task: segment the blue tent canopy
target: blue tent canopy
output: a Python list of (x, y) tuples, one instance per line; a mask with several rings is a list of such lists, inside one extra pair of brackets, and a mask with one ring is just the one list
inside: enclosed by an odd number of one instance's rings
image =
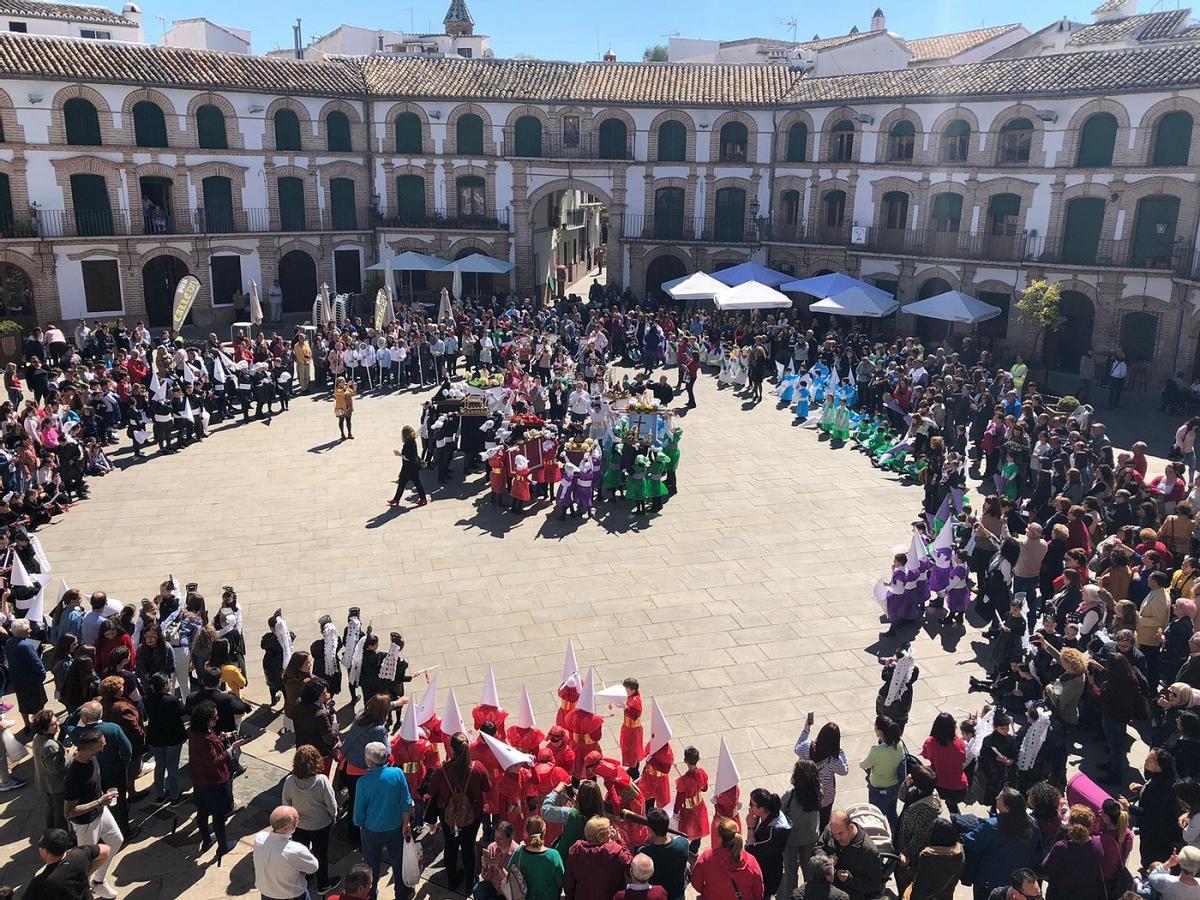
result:
[(892, 294), (866, 282), (841, 273), (830, 273), (805, 279), (790, 281), (779, 288), (784, 291), (805, 293), (823, 299), (833, 297), (852, 288), (861, 288), (864, 293), (881, 301), (893, 300)]
[(714, 278), (731, 287), (752, 281), (772, 287), (776, 287), (792, 278), (791, 276), (771, 269), (754, 262), (747, 262), (725, 269), (711, 273)]

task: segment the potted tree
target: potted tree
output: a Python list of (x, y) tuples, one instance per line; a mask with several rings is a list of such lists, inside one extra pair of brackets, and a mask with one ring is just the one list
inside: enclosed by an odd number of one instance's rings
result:
[(1041, 279), (1030, 282), (1022, 291), (1016, 302), (1017, 317), (1019, 321), (1036, 326), (1035, 340), (1030, 354), (1031, 362), (1036, 361), (1040, 352), (1044, 370), (1044, 378), (1041, 383), (1048, 390), (1050, 363), (1046, 350), (1044, 338), (1047, 333), (1056, 333), (1066, 321), (1061, 309), (1061, 290), (1060, 285)]
[(1, 320), (0, 325), (0, 354), (7, 360), (16, 359), (19, 355), (20, 344), (24, 328), (20, 323), (12, 320)]

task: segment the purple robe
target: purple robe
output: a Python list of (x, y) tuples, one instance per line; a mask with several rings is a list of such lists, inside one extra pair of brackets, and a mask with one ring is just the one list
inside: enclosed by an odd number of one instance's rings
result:
[(573, 501), (573, 487), (575, 479), (575, 474), (564, 471), (562, 479), (559, 485), (555, 503), (556, 508), (563, 509), (570, 505)]
[(888, 621), (892, 623), (910, 621), (915, 620), (918, 616), (917, 606), (907, 585), (910, 574), (903, 569), (898, 569), (893, 572), (887, 588), (886, 611)]
[(932, 569), (929, 573), (928, 583), (931, 592), (941, 593), (948, 588), (952, 566), (952, 550), (948, 548), (938, 548), (934, 553), (934, 563)]
[(971, 598), (970, 588), (968, 578), (968, 569), (966, 565), (960, 564), (953, 567), (950, 571), (947, 596), (947, 606), (950, 612), (957, 613), (964, 613), (969, 606)]
[(594, 500), (593, 479), (594, 473), (581, 471), (576, 476), (572, 489), (572, 497), (579, 511), (583, 512), (592, 509)]

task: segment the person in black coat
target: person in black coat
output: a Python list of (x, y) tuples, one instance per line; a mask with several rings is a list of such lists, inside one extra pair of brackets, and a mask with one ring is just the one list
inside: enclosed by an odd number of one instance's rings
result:
[(978, 795), (981, 802), (991, 805), (1001, 790), (1008, 786), (1015, 776), (1015, 769), (1019, 746), (1016, 737), (1010, 734), (1011, 720), (1007, 714), (997, 710), (993, 718), (993, 732), (984, 738), (980, 748), (975, 777), (979, 786)]
[[(333, 636), (336, 643), (336, 648), (331, 667), (326, 664), (326, 642), (324, 637), (319, 638), (311, 644), (310, 651), (313, 661), (313, 678), (319, 678), (325, 682), (331, 695), (335, 696), (340, 693), (342, 673), (338, 658), (344, 647), (343, 637), (336, 635), (336, 629), (333, 629)], [(328, 615), (322, 615), (318, 622), (318, 628), (323, 636), (327, 625), (332, 628), (332, 618)]]
[(223, 733), (235, 732), (237, 728), (237, 717), (250, 712), (250, 706), (244, 701), (221, 688), (219, 670), (211, 668), (205, 668), (201, 676), (201, 690), (190, 695), (184, 708), (189, 715), (200, 703), (211, 702), (217, 709), (217, 730)]
[(786, 818), (781, 815), (781, 801), (779, 796), (759, 787), (753, 790), (750, 795), (747, 819), (747, 839), (745, 848), (757, 861), (762, 872), (764, 900), (775, 895), (782, 879), (784, 856), (791, 828)]
[[(184, 704), (172, 691), (170, 674), (156, 672), (150, 677), (146, 700), (147, 721), (146, 728), (146, 744), (152, 751), (154, 762), (154, 790), (158, 802), (175, 802), (180, 798), (179, 764), (182, 747), (187, 738), (184, 722)], [(139, 667), (142, 658), (139, 653)]]
[(1179, 822), (1181, 807), (1175, 789), (1176, 773), (1173, 755), (1168, 751), (1154, 747), (1147, 755), (1144, 771), (1147, 779), (1144, 784), (1131, 786), (1138, 798), (1130, 807), (1130, 812), (1138, 828), (1141, 867), (1144, 872), (1152, 863), (1169, 859), (1181, 840), (1182, 832)]
[(423, 506), (427, 504), (428, 500), (420, 478), (421, 461), (417, 447), (415, 430), (410, 426), (406, 425), (402, 430), (402, 436), (403, 440), (402, 449), (394, 451), (394, 455), (403, 460), (397, 483), (396, 491), (392, 499), (387, 502), (389, 506), (398, 506), (405, 488), (411, 481), (418, 496), (418, 505)]

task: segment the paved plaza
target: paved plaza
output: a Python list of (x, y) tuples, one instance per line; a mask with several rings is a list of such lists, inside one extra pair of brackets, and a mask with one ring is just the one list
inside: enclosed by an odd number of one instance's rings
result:
[[(172, 457), (153, 458), (93, 482), (92, 497), (40, 534), (55, 572), (86, 593), (99, 588), (128, 603), (150, 595), (168, 574), (199, 583), (212, 609), (224, 584), (236, 586), (244, 610), (251, 701), (267, 700), (257, 646), (271, 611), (281, 607), (302, 648), (317, 638), (317, 617), (328, 612), (341, 626), (348, 606), (358, 605), (377, 632), (403, 630), (412, 669), (436, 666), (440, 706), (453, 686), (465, 714), (478, 701), (487, 664), (495, 667), (501, 702), (515, 711), (522, 684), (529, 687), (540, 727), (552, 724), (566, 640), (574, 638), (581, 664), (609, 685), (637, 675), (644, 697), (658, 699), (674, 730), (677, 759), (687, 743), (697, 746), (711, 774), (722, 736), (729, 742), (743, 778), (743, 799), (754, 785), (784, 791), (794, 758), (792, 747), (808, 711), (840, 723), (853, 773), (840, 781), (839, 801), (866, 800), (859, 762), (873, 743), (874, 696), (880, 684), (879, 609), (870, 594), (921, 502), (919, 489), (900, 485), (851, 449), (833, 450), (768, 400), (754, 409), (706, 376), (697, 385), (699, 407), (680, 420), (685, 430), (678, 493), (657, 518), (630, 521), (627, 503), (602, 504), (597, 521), (562, 523), (539, 510), (519, 518), (491, 506), (480, 475), (433, 492), (430, 506), (390, 508), (402, 425), (416, 422), (423, 393), (363, 398), (355, 414), (355, 440), (339, 443), (330, 401), (301, 398), (273, 422), (218, 427), (210, 440)], [(266, 731), (247, 746), (249, 774), (234, 783), (238, 801), (249, 805), (230, 824), (239, 845), (222, 869), (195, 860), (198, 843), (187, 801), (179, 806), (179, 822), (153, 817), (114, 867), (121, 894), (138, 899), (241, 896), (252, 892), (251, 835), (265, 825), (291, 758), (292, 737), (279, 738), (280, 717), (261, 709), (248, 720)], [(911, 739), (918, 748), (937, 710), (977, 708), (983, 696), (965, 694), (977, 630), (955, 642), (920, 636)], [(42, 830), (42, 800), (29, 788), (3, 797), (0, 880), (19, 885), (34, 871), (38, 860), (29, 840)], [(344, 872), (358, 857), (336, 844), (334, 872)], [(603, 747), (615, 752), (620, 718), (612, 716)]]

